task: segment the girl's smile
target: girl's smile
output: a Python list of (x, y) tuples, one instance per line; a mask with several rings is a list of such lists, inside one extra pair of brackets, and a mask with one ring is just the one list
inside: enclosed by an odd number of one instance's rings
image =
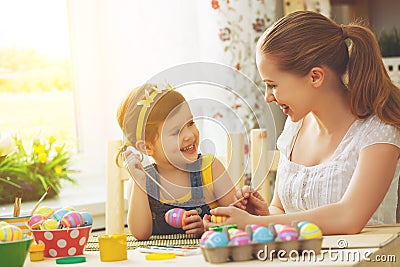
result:
[(191, 154), (196, 153), (197, 155), (197, 152), (196, 145), (194, 144), (187, 146), (179, 150), (185, 153), (187, 153)]

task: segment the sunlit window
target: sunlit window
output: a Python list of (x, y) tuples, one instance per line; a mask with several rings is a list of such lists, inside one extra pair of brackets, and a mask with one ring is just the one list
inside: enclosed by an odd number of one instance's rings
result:
[(0, 0), (0, 133), (6, 133), (17, 134), (24, 139), (31, 139), (39, 136), (44, 137), (53, 136), (58, 140), (71, 144), (76, 144), (76, 138), (73, 94), (72, 90), (69, 48), (67, 8), (66, 1), (42, 0), (31, 1), (27, 0), (16, 0), (10, 1)]

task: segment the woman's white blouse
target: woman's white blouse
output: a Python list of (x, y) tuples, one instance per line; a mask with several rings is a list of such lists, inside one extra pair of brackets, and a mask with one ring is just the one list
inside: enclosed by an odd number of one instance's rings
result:
[[(360, 151), (366, 147), (378, 143), (383, 143), (392, 144), (400, 148), (400, 130), (393, 126), (388, 125), (383, 122), (376, 116), (372, 116), (365, 120), (356, 120), (351, 126), (334, 153), (329, 160), (317, 165), (309, 167), (289, 161), (289, 157), (294, 140), (298, 132), (301, 127), (302, 121), (295, 123), (288, 118), (285, 124), (284, 129), (277, 142), (277, 146), (280, 151), (280, 157), (277, 174), (278, 180), (278, 194), (286, 214), (316, 208), (325, 205), (338, 202), (345, 193), (357, 164)], [(398, 182), (400, 171), (400, 159), (397, 164), (395, 175), (388, 191), (383, 201), (368, 223), (369, 224), (396, 223), (396, 210), (398, 198)]]

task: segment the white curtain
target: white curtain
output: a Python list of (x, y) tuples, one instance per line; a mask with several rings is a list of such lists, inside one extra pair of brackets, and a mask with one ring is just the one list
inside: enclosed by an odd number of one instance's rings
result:
[[(226, 18), (220, 13), (226, 2), (220, 0), (221, 10), (212, 9), (211, 1), (177, 0), (117, 0), (68, 0), (70, 24), (71, 47), (76, 106), (78, 135), (81, 154), (80, 165), (82, 176), (80, 183), (95, 184), (105, 189), (105, 173), (107, 146), (107, 140), (123, 138), (116, 121), (116, 111), (120, 102), (132, 88), (143, 83), (156, 74), (168, 68), (185, 63), (201, 61), (222, 63), (229, 65), (240, 63), (240, 70), (252, 79), (259, 79), (254, 62), (254, 49), (256, 39), (268, 25), (275, 20), (275, 1), (231, 1), (236, 12), (229, 11)], [(220, 35), (221, 24), (225, 20), (236, 21), (242, 34), (238, 36), (240, 43), (221, 42)], [(254, 30), (253, 23), (260, 22), (257, 18), (265, 20), (258, 30)], [(243, 96), (250, 99), (251, 95), (244, 91)], [(225, 52), (224, 46), (230, 46), (231, 51)]]

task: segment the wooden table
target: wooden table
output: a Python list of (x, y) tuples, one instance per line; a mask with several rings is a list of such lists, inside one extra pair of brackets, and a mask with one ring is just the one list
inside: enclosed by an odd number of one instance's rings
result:
[[(339, 267), (344, 266), (372, 266), (393, 267), (400, 266), (400, 224), (398, 225), (387, 225), (364, 228), (360, 234), (354, 235), (342, 235), (328, 236), (324, 237), (321, 254), (312, 260), (297, 258), (290, 259), (290, 258), (281, 259), (275, 258), (271, 262), (269, 258), (265, 261), (256, 260), (241, 262), (233, 262), (225, 263), (222, 265), (237, 266), (260, 265), (269, 267), (280, 266), (335, 266)], [(217, 266), (217, 264), (211, 264), (205, 261), (202, 255), (186, 256), (179, 256), (173, 260), (155, 261), (147, 261), (144, 254), (134, 250), (128, 250), (128, 260), (116, 262), (101, 262), (98, 251), (85, 252), (87, 262), (73, 265), (74, 266), (160, 266), (181, 266), (188, 267), (203, 266)], [(43, 261), (37, 262), (31, 262), (28, 255), (24, 267), (57, 266), (54, 259), (47, 258)]]

